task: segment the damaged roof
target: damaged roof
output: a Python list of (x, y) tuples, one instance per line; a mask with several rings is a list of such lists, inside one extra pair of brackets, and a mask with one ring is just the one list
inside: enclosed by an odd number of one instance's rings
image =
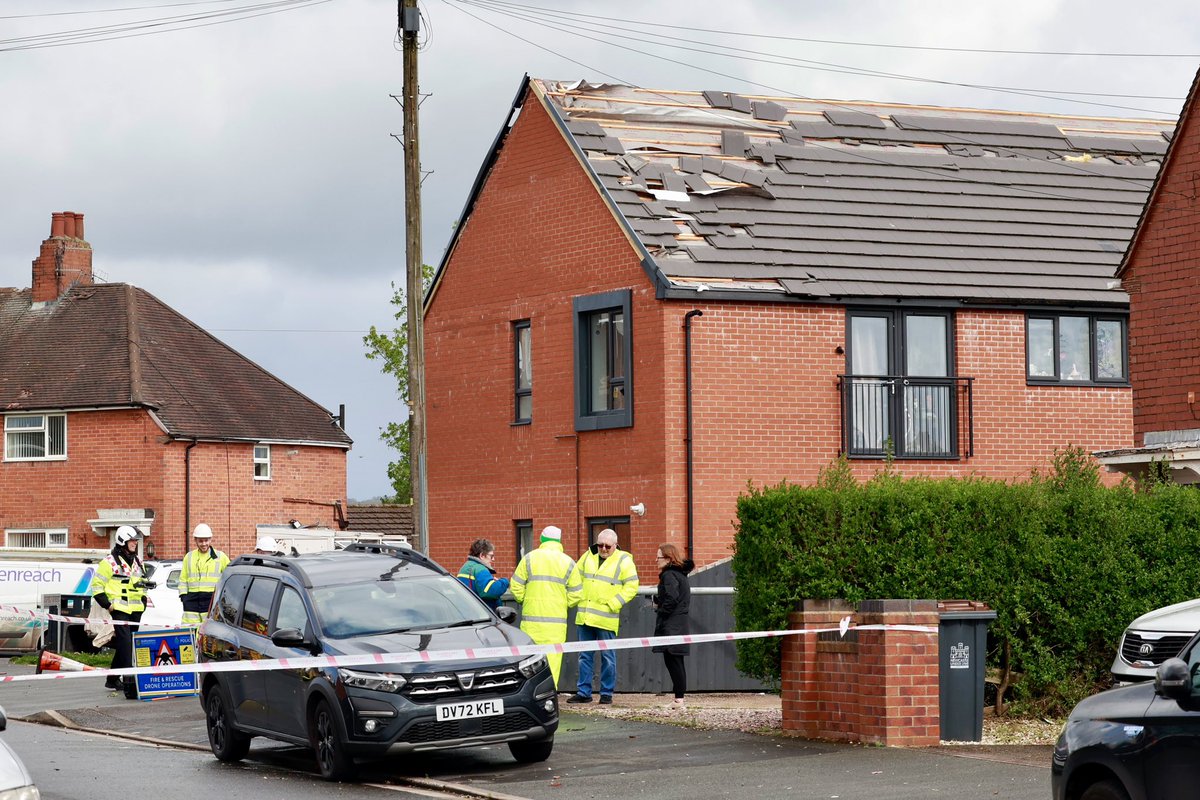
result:
[(352, 441), (324, 408), (230, 348), (144, 290), (124, 284), (75, 285), (55, 302), (31, 304), (31, 290), (0, 289), (0, 411), (43, 411), (64, 409), (142, 406), (151, 409), (170, 435), (183, 438), (292, 442), (349, 447)]
[(840, 301), (903, 298), (970, 304), (1125, 305), (1129, 300), (1114, 277), (1175, 127), (1173, 120), (1122, 119), (741, 95), (719, 91), (664, 91), (617, 85), (530, 79), (531, 86), (577, 148), (622, 220), (645, 249), (665, 296), (692, 296), (701, 290), (731, 297)]

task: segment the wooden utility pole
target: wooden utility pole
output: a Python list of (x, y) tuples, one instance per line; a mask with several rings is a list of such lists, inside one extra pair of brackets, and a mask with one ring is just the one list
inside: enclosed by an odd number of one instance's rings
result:
[(425, 411), (423, 331), (422, 309), (424, 292), (422, 263), (419, 137), (418, 36), (420, 16), (416, 0), (400, 0), (398, 8), (403, 54), (403, 129), (405, 193), (407, 318), (408, 346), (408, 379), (410, 438), (410, 471), (413, 489), (413, 519), (414, 533), (424, 554), (429, 552), (427, 517)]

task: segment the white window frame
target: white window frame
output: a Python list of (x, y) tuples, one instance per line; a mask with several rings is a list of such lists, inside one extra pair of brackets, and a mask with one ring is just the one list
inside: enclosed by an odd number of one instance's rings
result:
[[(271, 445), (263, 444), (254, 445), (253, 455), (254, 475), (254, 480), (267, 481), (271, 480)], [(265, 474), (259, 475), (259, 466), (265, 466)], [(265, 450), (265, 456), (260, 456), (260, 450)]]
[[(4, 415), (4, 461), (8, 462), (23, 461), (62, 461), (67, 459), (67, 425), (66, 414), (36, 414), (21, 413)], [(47, 451), (49, 447), (49, 419), (62, 419), (62, 452), (32, 457), (9, 457), (9, 434), (38, 433), (43, 434), (43, 450)], [(41, 419), (40, 425), (36, 427), (15, 428), (10, 426), (11, 420), (36, 417)]]
[[(5, 547), (53, 549), (67, 549), (69, 545), (69, 534), (67, 528), (26, 528), (22, 529), (5, 529)], [(12, 538), (16, 535), (26, 535), (28, 534), (42, 534), (44, 543), (40, 545), (14, 544)], [(56, 542), (51, 539), (56, 538), (60, 540)]]

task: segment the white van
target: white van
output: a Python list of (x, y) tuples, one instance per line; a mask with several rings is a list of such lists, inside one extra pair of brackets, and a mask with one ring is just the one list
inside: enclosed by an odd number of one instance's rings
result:
[(0, 652), (6, 654), (37, 651), (42, 646), (47, 626), (46, 618), (30, 613), (43, 609), (47, 595), (88, 594), (97, 563), (107, 555), (107, 550), (54, 550), (19, 548), (0, 548)]

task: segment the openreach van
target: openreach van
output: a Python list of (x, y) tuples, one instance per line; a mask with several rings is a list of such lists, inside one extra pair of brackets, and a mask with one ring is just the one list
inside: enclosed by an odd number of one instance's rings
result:
[(107, 554), (107, 550), (74, 549), (68, 550), (0, 547), (0, 653), (7, 654), (36, 651), (42, 646), (47, 627), (47, 619), (29, 613), (44, 609), (46, 595), (88, 594), (96, 566)]

